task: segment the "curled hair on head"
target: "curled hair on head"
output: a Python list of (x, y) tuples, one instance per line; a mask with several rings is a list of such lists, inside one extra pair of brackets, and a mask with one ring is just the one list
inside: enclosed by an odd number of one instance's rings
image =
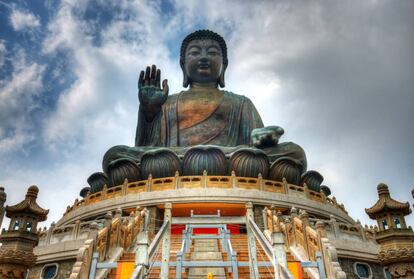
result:
[(210, 30), (202, 29), (203, 30), (198, 30), (186, 36), (182, 42), (180, 52), (180, 65), (183, 71), (184, 79), (183, 86), (186, 87), (188, 86), (189, 82), (187, 79), (184, 66), (185, 62), (185, 53), (186, 49), (191, 41), (195, 40), (204, 39), (210, 39), (216, 41), (219, 45), (222, 51), (223, 60), (223, 64), (224, 68), (220, 77), (218, 83), (221, 87), (224, 87), (224, 72), (227, 67), (228, 63), (227, 51), (227, 47), (225, 41), (222, 36)]

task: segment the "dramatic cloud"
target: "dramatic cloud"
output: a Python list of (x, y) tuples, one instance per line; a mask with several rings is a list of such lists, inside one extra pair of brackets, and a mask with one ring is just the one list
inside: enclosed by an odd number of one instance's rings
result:
[(24, 51), (19, 51), (13, 58), (13, 71), (10, 80), (1, 80), (0, 87), (0, 155), (13, 152), (24, 147), (33, 137), (32, 130), (30, 126), (31, 123), (30, 114), (37, 106), (35, 99), (42, 92), (43, 88), (41, 78), (45, 67), (34, 63), (29, 65), (26, 61)]
[[(0, 33), (0, 65), (7, 76), (0, 78), (0, 154), (2, 152), (0, 184), (8, 189), (10, 203), (23, 198), (26, 187), (34, 183), (40, 185), (42, 202), (52, 209), (49, 222), (58, 220), (67, 205), (71, 204), (91, 173), (100, 170), (101, 158), (106, 150), (116, 144), (133, 145), (138, 105), (136, 84), (139, 71), (149, 64), (156, 64), (169, 81), (171, 94), (181, 91), (182, 77), (178, 62), (179, 46), (183, 37), (194, 29), (207, 28), (222, 34), (228, 43), (230, 63), (226, 73), (226, 89), (252, 98), (266, 125), (280, 125), (286, 132), (281, 141), (293, 141), (303, 146), (308, 156), (309, 168), (320, 171), (337, 199), (345, 204), (351, 216), (365, 223), (372, 223), (362, 210), (376, 202), (376, 185), (382, 181), (388, 183), (394, 198), (407, 202), (413, 183), (414, 151), (411, 147), (414, 131), (411, 127), (414, 116), (414, 32), (414, 2), (376, 1), (347, 2), (303, 1), (256, 1), (252, 2), (226, 1), (95, 1), (67, 0), (45, 8), (44, 14), (27, 12), (27, 7), (13, 6), (8, 15), (12, 27), (7, 34)], [(18, 36), (24, 28), (41, 30), (35, 43), (21, 46), (27, 40)], [(16, 157), (17, 150), (26, 150), (24, 159)], [(409, 223), (414, 224), (414, 217), (409, 217)], [(8, 70), (8, 61), (14, 61)]]
[(35, 28), (40, 26), (40, 22), (38, 18), (33, 14), (29, 12), (26, 12), (15, 9), (13, 9), (11, 14), (10, 17), (10, 22), (12, 26), (15, 31), (20, 31), (26, 28)]

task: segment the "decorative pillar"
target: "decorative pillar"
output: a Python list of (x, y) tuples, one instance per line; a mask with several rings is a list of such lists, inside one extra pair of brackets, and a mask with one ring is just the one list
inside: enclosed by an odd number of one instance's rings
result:
[(171, 232), (171, 228), (172, 214), (171, 210), (172, 208), (172, 204), (170, 203), (166, 203), (165, 205), (164, 218), (164, 222), (168, 221), (169, 222), (165, 233), (164, 232), (162, 251), (161, 275), (161, 279), (168, 279), (169, 271), (169, 262), (170, 252)]
[(37, 231), (37, 223), (46, 220), (49, 211), (42, 208), (36, 203), (37, 195), (39, 190), (37, 186), (32, 186), (28, 188), (25, 200), (13, 206), (5, 206), (6, 216), (11, 219), (12, 224), (7, 231), (3, 230), (0, 239), (2, 245), (0, 248), (0, 278), (19, 279), (25, 278), (28, 269), (35, 265), (36, 257), (33, 252), (33, 248), (38, 244), (39, 239), (39, 235)]
[(365, 210), (369, 217), (377, 221), (379, 225), (379, 231), (375, 234), (375, 239), (380, 246), (380, 251), (378, 257), (382, 265), (387, 266), (393, 278), (414, 278), (414, 233), (411, 227), (407, 227), (405, 221), (404, 216), (409, 215), (411, 211), (409, 203), (402, 203), (391, 198), (387, 185), (380, 183), (377, 188), (379, 198), (375, 205)]
[(259, 273), (257, 259), (256, 241), (252, 229), (251, 229), (249, 220), (254, 220), (253, 206), (251, 202), (247, 202), (249, 203), (246, 203), (246, 226), (248, 242), (249, 255), (249, 259), (250, 265), (249, 264), (250, 272), (250, 278), (254, 279), (258, 279), (259, 277)]

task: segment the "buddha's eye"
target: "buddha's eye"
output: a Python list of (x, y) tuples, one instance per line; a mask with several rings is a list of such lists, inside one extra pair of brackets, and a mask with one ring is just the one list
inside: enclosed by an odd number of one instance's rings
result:
[(201, 52), (198, 50), (190, 50), (188, 53), (189, 56), (195, 56), (200, 55)]
[(208, 55), (213, 56), (219, 55), (220, 54), (216, 51), (208, 51)]

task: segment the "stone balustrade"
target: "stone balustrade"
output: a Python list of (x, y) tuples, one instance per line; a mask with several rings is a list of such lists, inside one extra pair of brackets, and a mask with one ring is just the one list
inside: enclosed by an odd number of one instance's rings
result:
[(69, 279), (77, 279), (86, 278), (85, 276), (89, 274), (92, 256), (92, 252), (98, 252), (98, 261), (102, 262), (108, 259), (111, 254), (116, 249), (127, 249), (131, 247), (138, 234), (142, 229), (143, 220), (145, 219), (145, 214), (148, 214), (147, 210), (139, 207), (128, 217), (122, 217), (122, 213), (121, 210), (116, 211), (114, 217), (110, 211), (105, 215), (104, 220), (103, 227), (95, 233), (94, 237), (86, 240), (83, 247), (79, 251)]
[(309, 189), (305, 183), (303, 186), (298, 185), (288, 184), (284, 178), (282, 182), (263, 179), (260, 174), (258, 178), (238, 177), (233, 172), (231, 176), (208, 176), (205, 171), (202, 176), (179, 176), (177, 172), (174, 177), (169, 177), (153, 179), (150, 174), (149, 179), (130, 183), (125, 179), (123, 184), (109, 188), (105, 186), (102, 191), (87, 195), (85, 198), (80, 200), (76, 199), (72, 206), (68, 206), (64, 215), (78, 208), (96, 203), (117, 197), (144, 192), (199, 188), (241, 189), (262, 191), (283, 194), (305, 198), (314, 201), (334, 206), (346, 214), (347, 212), (342, 204), (338, 204), (335, 197), (331, 198), (325, 196), (324, 192), (317, 192)]
[(95, 228), (102, 228), (104, 223), (104, 219), (97, 219), (99, 220), (87, 221), (82, 222), (78, 220), (74, 224), (70, 224), (62, 226), (56, 227), (53, 222), (48, 230), (45, 226), (42, 230), (39, 230), (39, 242), (38, 246), (45, 246), (57, 243), (74, 240), (87, 239), (92, 237), (91, 233), (92, 233)]
[[(265, 208), (266, 220), (265, 227), (271, 232), (282, 232), (285, 239), (285, 244), (288, 249), (295, 247), (300, 247), (301, 251), (303, 251), (307, 260), (316, 261), (316, 252), (321, 251), (328, 278), (339, 279), (343, 279), (347, 277), (339, 265), (336, 248), (332, 245), (327, 236), (324, 221), (317, 221), (314, 228), (311, 224), (311, 219), (305, 211), (301, 211), (299, 215), (296, 209), (292, 208), (290, 216), (284, 216), (280, 213)], [(311, 270), (309, 274), (313, 274)]]

